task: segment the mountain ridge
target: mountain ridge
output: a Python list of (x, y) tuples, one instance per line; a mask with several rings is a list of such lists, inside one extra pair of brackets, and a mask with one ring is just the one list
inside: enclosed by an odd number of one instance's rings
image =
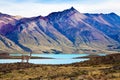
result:
[[(10, 40), (21, 49), (23, 49), (21, 51), (31, 52), (32, 51), (36, 53), (41, 53), (45, 52), (50, 53), (60, 52), (65, 53), (89, 53), (100, 52), (115, 51), (119, 49), (120, 43), (120, 33), (119, 35), (120, 29), (120, 18), (117, 14), (113, 13), (105, 14), (96, 14), (82, 13), (78, 12), (75, 8), (71, 7), (72, 8), (62, 11), (50, 13), (48, 16), (42, 17), (44, 16), (40, 16), (28, 18), (24, 18), (24, 17), (16, 19), (9, 15), (6, 19), (6, 15), (3, 15), (0, 12), (0, 17), (3, 16), (0, 19), (0, 34)], [(6, 23), (7, 24), (3, 24), (4, 20)], [(12, 51), (16, 52), (15, 50)], [(114, 25), (113, 23), (114, 21)]]

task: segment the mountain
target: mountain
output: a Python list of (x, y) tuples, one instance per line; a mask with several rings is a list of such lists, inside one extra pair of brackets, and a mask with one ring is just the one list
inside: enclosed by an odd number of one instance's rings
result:
[[(18, 51), (22, 51), (21, 50), (29, 52), (32, 51), (36, 53), (44, 53), (42, 52), (49, 53), (55, 53), (59, 52), (68, 53), (83, 53), (87, 52), (91, 53), (95, 52), (99, 52), (114, 51), (119, 50), (120, 46), (120, 16), (114, 13), (106, 14), (96, 14), (82, 13), (78, 12), (75, 8), (71, 7), (72, 8), (63, 11), (50, 13), (49, 15), (44, 17), (42, 16), (33, 17), (29, 18), (19, 17), (9, 15), (0, 13), (0, 32), (1, 36), (3, 36), (11, 42), (14, 43), (15, 46), (18, 46), (15, 48), (13, 47), (12, 51), (17, 48)], [(12, 49), (11, 48), (8, 47), (10, 50)], [(6, 47), (7, 48), (7, 45), (5, 45)], [(4, 43), (3, 40), (2, 43)]]
[(0, 36), (0, 53), (1, 51), (12, 52), (16, 52), (14, 51), (19, 52), (23, 52), (22, 49), (13, 42), (5, 37), (1, 35)]
[(5, 34), (9, 32), (13, 31), (14, 28), (11, 26), (17, 24), (15, 22), (20, 19), (20, 17), (14, 16), (13, 16), (6, 14), (0, 13), (0, 34), (4, 35)]

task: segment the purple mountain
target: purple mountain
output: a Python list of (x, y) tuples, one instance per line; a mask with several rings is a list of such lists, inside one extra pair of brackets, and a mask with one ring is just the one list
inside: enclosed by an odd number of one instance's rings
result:
[[(26, 52), (32, 51), (38, 53), (44, 53), (42, 52), (51, 53), (56, 53), (60, 52), (67, 53), (84, 53), (88, 52), (90, 53), (99, 52), (103, 52), (116, 51), (120, 49), (120, 17), (114, 13), (106, 14), (95, 14), (81, 13), (72, 7), (72, 8), (59, 12), (54, 12), (45, 17), (41, 16), (28, 18), (12, 16), (10, 15), (0, 13), (0, 34), (14, 44), (11, 45), (15, 46), (13, 45), (17, 46), (17, 49), (13, 48), (10, 48), (6, 46), (3, 50), (2, 48), (3, 52), (5, 49), (6, 48), (14, 52), (19, 51), (28, 51)], [(0, 44), (6, 44), (8, 43), (4, 43), (2, 39), (0, 39), (1, 43)]]

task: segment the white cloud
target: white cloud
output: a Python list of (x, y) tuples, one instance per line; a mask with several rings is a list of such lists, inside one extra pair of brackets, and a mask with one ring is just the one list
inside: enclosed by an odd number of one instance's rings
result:
[(33, 3), (31, 2), (27, 3), (29, 2), (23, 3), (12, 3), (11, 1), (11, 3), (4, 0), (5, 1), (1, 0), (3, 1), (0, 1), (0, 12), (1, 12), (13, 15), (19, 15), (27, 17), (29, 17), (41, 15), (45, 16), (52, 12), (59, 11), (70, 8), (72, 6), (76, 8), (76, 9), (82, 13), (107, 13), (114, 12), (120, 15), (120, 10), (119, 3), (120, 5), (120, 0), (119, 1), (117, 0), (108, 0), (104, 1), (104, 3), (91, 4), (87, 4), (83, 3), (85, 4), (80, 3), (82, 4), (78, 3), (80, 4), (72, 3), (73, 4), (64, 3), (58, 4), (60, 3), (56, 4), (51, 4)]
[[(25, 4), (27, 3), (21, 3), (19, 4), (7, 4), (8, 6), (4, 6), (0, 8), (0, 11), (4, 13), (15, 15), (28, 16), (26, 17), (35, 16), (41, 15), (45, 16), (52, 12), (59, 11), (66, 9), (71, 7), (71, 5), (67, 4), (63, 5), (65, 4), (61, 4), (61, 6), (58, 6), (58, 4), (47, 4), (33, 3)], [(9, 5), (11, 7), (8, 7)]]

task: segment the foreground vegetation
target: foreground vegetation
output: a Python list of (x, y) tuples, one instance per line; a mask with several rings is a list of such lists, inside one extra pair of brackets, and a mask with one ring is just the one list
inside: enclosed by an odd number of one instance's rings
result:
[(83, 62), (79, 63), (72, 64), (66, 65), (39, 65), (24, 63), (18, 63), (4, 64), (0, 64), (0, 80), (120, 80), (120, 54), (111, 54), (111, 55), (99, 57), (93, 57), (88, 61)]

